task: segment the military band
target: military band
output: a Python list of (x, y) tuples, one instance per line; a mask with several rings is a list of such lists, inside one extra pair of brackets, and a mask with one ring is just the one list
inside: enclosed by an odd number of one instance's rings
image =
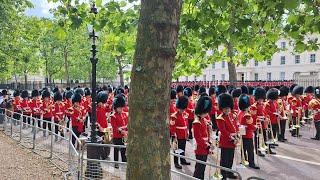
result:
[[(310, 86), (305, 89), (301, 86), (293, 84), (292, 86), (266, 87), (250, 87), (244, 86), (238, 87), (220, 85), (207, 88), (203, 86), (187, 87), (179, 86), (171, 87), (168, 118), (168, 126), (173, 152), (183, 156), (194, 156), (187, 150), (194, 147), (194, 155), (197, 160), (206, 162), (212, 160), (212, 155), (220, 153), (220, 158), (214, 159), (223, 167), (232, 168), (236, 161), (237, 154), (241, 154), (241, 164), (254, 169), (260, 169), (256, 163), (257, 159), (262, 157), (267, 158), (266, 154), (275, 154), (274, 149), (279, 146), (278, 141), (286, 143), (286, 127), (290, 127), (291, 135), (298, 138), (302, 136), (300, 130), (305, 123), (314, 123), (315, 133), (311, 139), (320, 141), (320, 88)], [(44, 120), (42, 124), (38, 121), (32, 121), (32, 125), (43, 128), (43, 136), (47, 136), (47, 127), (50, 134), (64, 136), (63, 127), (71, 127), (74, 134), (78, 137), (85, 132), (90, 119), (92, 110), (91, 106), (92, 102), (90, 89), (78, 87), (72, 90), (68, 88), (63, 92), (56, 87), (51, 93), (47, 88), (40, 90), (32, 90), (30, 100), (28, 91), (14, 91), (12, 104), (14, 113), (12, 117), (18, 121), (21, 117), (25, 126), (31, 124), (31, 117)], [(128, 105), (129, 87), (113, 89), (110, 85), (98, 90), (97, 99), (97, 109), (96, 113), (98, 134), (105, 144), (112, 143), (116, 145), (126, 145), (128, 134), (128, 115), (129, 109)], [(196, 162), (193, 176), (199, 179), (204, 179), (206, 165)], [(180, 170), (191, 163), (184, 158), (174, 157), (174, 167)], [(114, 148), (114, 161), (118, 161), (120, 152), (123, 163), (127, 161), (125, 148)], [(104, 160), (108, 158), (110, 153), (110, 148), (100, 148), (100, 159)], [(237, 178), (236, 174), (221, 170), (222, 179), (230, 179)], [(72, 138), (72, 143), (76, 145), (76, 139)], [(120, 168), (116, 163), (115, 168)], [(20, 114), (24, 115), (22, 119)], [(51, 125), (54, 121), (55, 125)]]

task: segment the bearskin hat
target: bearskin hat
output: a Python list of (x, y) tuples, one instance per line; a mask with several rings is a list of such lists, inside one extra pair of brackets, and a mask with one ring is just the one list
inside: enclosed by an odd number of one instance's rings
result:
[(232, 96), (230, 94), (222, 93), (224, 94), (220, 94), (218, 97), (218, 105), (220, 110), (224, 109), (225, 108), (229, 108), (233, 109), (234, 108), (234, 104)]
[(74, 93), (77, 94), (81, 94), (79, 95), (84, 96), (84, 90), (80, 88), (76, 88), (78, 89), (75, 89)]
[(59, 91), (55, 93), (54, 94), (54, 99), (55, 103), (57, 101), (62, 101), (62, 96), (60, 92)]
[(50, 97), (50, 92), (46, 90), (45, 89), (42, 93), (42, 97), (43, 99), (49, 97)]
[(71, 91), (67, 91), (65, 94), (65, 98), (69, 99), (72, 98), (73, 94), (74, 93), (70, 90)]
[(280, 88), (280, 86), (275, 86), (273, 87), (279, 90)]
[(204, 96), (208, 96), (209, 95), (205, 92), (204, 92), (200, 94), (200, 97)]
[(184, 89), (183, 94), (188, 97), (191, 97), (192, 95), (192, 89), (189, 87), (188, 87)]
[(249, 90), (247, 86), (243, 85), (241, 87), (242, 94), (248, 94), (249, 92)]
[(269, 86), (265, 86), (264, 88), (266, 92), (271, 88)]
[(218, 97), (219, 95), (227, 92), (227, 90), (225, 86), (223, 85), (218, 85), (216, 89), (216, 93)]
[(267, 99), (275, 100), (278, 99), (279, 94), (279, 90), (275, 88), (272, 88), (268, 90), (267, 95)]
[(195, 110), (195, 114), (198, 115), (207, 113), (211, 111), (212, 107), (212, 102), (211, 97), (203, 95), (205, 96), (201, 96), (197, 102)]
[(112, 93), (113, 91), (112, 87), (108, 87), (107, 91), (108, 93)]
[(228, 93), (231, 94), (232, 94), (232, 91), (236, 88), (232, 87), (230, 88), (228, 88)]
[(249, 106), (250, 108), (250, 100), (249, 96), (245, 94), (241, 94), (240, 98), (239, 96), (239, 101), (238, 103), (239, 109), (243, 111), (244, 110), (248, 108)]
[(304, 93), (314, 93), (314, 87), (313, 86), (309, 86), (305, 88), (307, 89), (304, 90)]
[(232, 97), (235, 98), (240, 97), (241, 93), (242, 95), (242, 90), (239, 88), (234, 89), (231, 93)]
[(91, 92), (89, 88), (85, 89), (84, 92), (85, 96), (90, 96), (91, 94)]
[(182, 85), (178, 85), (176, 89), (177, 94), (178, 93), (183, 92), (184, 89)]
[(292, 84), (289, 89), (290, 91), (291, 94), (295, 86), (297, 86), (297, 84)]
[(118, 108), (119, 107), (125, 107), (126, 103), (125, 96), (124, 98), (123, 94), (120, 94), (116, 95), (114, 99), (113, 104), (114, 109)]
[(103, 103), (106, 103), (108, 99), (108, 94), (106, 92), (102, 91), (98, 93), (97, 98), (97, 103), (101, 103), (99, 102)]
[(70, 87), (66, 87), (66, 91), (70, 91), (72, 89)]
[(52, 90), (52, 94), (53, 93), (59, 92), (59, 88), (57, 87), (56, 87)]
[(27, 98), (29, 97), (29, 92), (27, 90), (23, 90), (21, 93), (21, 98), (24, 98), (22, 99)]
[(186, 109), (188, 106), (188, 97), (184, 95), (185, 96), (182, 96), (177, 99), (176, 106), (177, 109)]
[(8, 91), (5, 89), (4, 88), (1, 92), (3, 96), (8, 95)]
[(250, 86), (248, 87), (249, 93), (249, 95), (253, 95), (254, 87)]
[(20, 91), (19, 90), (15, 90), (13, 94), (14, 97), (20, 96)]
[(320, 87), (316, 87), (314, 93), (316, 98), (320, 98)]
[(209, 89), (209, 96), (210, 96), (216, 93), (215, 90), (215, 86), (211, 86)]
[(118, 87), (115, 91), (115, 95), (122, 94), (126, 93), (125, 92), (123, 88), (122, 87)]
[(39, 91), (35, 89), (34, 89), (31, 94), (32, 99), (34, 97), (38, 97), (39, 95)]
[(280, 92), (279, 96), (281, 97), (288, 96), (289, 92), (289, 88), (286, 86), (282, 86), (281, 88), (280, 86), (280, 90), (279, 88)]
[(72, 102), (73, 104), (78, 102), (79, 103), (80, 103), (82, 98), (81, 94), (77, 93), (75, 93), (74, 95), (73, 93), (71, 100), (72, 98)]
[(177, 93), (175, 89), (171, 89), (171, 99), (176, 99), (176, 97)]
[(200, 87), (197, 83), (194, 87), (194, 91), (199, 91)]
[(266, 90), (265, 89), (261, 87), (257, 87), (254, 91), (253, 96), (254, 94), (255, 100), (262, 99), (266, 99)]
[(206, 92), (206, 88), (203, 86), (202, 85), (199, 89), (199, 94), (205, 93)]
[(292, 95), (302, 95), (303, 93), (304, 88), (301, 86), (295, 86), (293, 90), (292, 91)]

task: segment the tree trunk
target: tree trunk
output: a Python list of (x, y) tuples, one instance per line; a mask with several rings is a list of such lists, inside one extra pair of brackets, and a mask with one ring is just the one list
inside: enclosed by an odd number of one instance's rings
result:
[(233, 61), (233, 47), (231, 43), (228, 43), (228, 56), (229, 58), (228, 65), (229, 79), (230, 85), (236, 86), (237, 78), (236, 70), (236, 66)]
[(68, 59), (68, 54), (66, 46), (64, 49), (64, 63), (65, 73), (65, 77), (67, 81), (67, 85), (70, 86), (70, 78), (69, 74)]
[(24, 71), (24, 75), (25, 87), (24, 85), (26, 91), (28, 89), (27, 78), (27, 71)]
[(129, 123), (128, 127), (129, 131), (127, 156), (128, 154), (127, 177), (128, 180), (147, 180), (151, 179), (166, 180), (171, 179), (170, 167), (171, 169), (170, 150), (169, 131), (167, 119), (168, 115), (169, 98), (169, 92), (175, 60), (177, 42), (178, 38), (179, 22), (182, 3), (182, 0), (141, 0), (141, 6), (140, 17), (139, 21), (135, 54), (131, 75), (131, 89), (129, 99)]
[(124, 77), (123, 68), (121, 60), (121, 57), (118, 57), (117, 59), (119, 72), (120, 84), (123, 88), (124, 86)]
[(17, 89), (18, 82), (17, 77), (17, 75), (15, 71), (14, 74), (15, 82), (14, 89)]

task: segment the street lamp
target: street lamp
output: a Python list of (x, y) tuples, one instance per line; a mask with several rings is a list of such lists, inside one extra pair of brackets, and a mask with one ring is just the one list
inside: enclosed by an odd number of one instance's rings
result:
[[(90, 119), (91, 125), (91, 130), (90, 139), (87, 141), (90, 143), (99, 143), (98, 140), (96, 128), (96, 94), (97, 96), (96, 89), (96, 67), (98, 60), (96, 56), (97, 52), (96, 47), (96, 43), (97, 35), (92, 25), (88, 25), (89, 36), (91, 40), (92, 38), (92, 47), (91, 51), (92, 55), (90, 59), (92, 66), (92, 74), (91, 83), (92, 95), (91, 93), (92, 101), (92, 111)], [(87, 161), (87, 165), (85, 175), (87, 178), (94, 179), (102, 179), (102, 170), (101, 165), (99, 162), (95, 162)], [(88, 159), (99, 159), (100, 157), (99, 151), (99, 147), (89, 146), (87, 146), (87, 155)], [(98, 11), (95, 5), (93, 2), (90, 13), (93, 13), (95, 16), (98, 12)]]

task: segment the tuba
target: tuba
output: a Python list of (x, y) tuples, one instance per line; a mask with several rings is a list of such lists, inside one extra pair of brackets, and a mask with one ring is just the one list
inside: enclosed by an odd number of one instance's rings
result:
[(112, 140), (112, 133), (111, 128), (104, 128), (103, 131), (104, 134), (103, 139), (103, 143), (106, 144), (110, 144)]

